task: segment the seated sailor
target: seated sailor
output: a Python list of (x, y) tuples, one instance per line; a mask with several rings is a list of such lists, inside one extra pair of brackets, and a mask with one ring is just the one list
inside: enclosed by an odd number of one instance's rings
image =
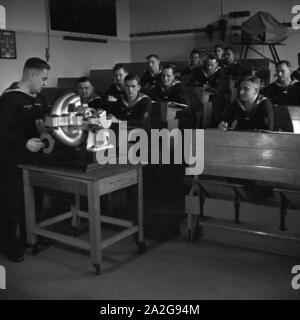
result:
[(224, 87), (225, 74), (223, 68), (220, 67), (219, 64), (217, 57), (213, 55), (209, 55), (207, 58), (206, 62), (207, 70), (207, 83), (212, 91), (215, 93), (219, 93), (223, 91)]
[(181, 76), (184, 76), (191, 75), (195, 69), (201, 66), (200, 50), (194, 49), (190, 52), (189, 61), (189, 62), (187, 66), (181, 71)]
[(260, 87), (260, 79), (250, 76), (244, 78), (241, 82), (239, 90), (239, 97), (232, 103), (223, 119), (217, 128), (224, 130), (250, 130), (254, 129), (273, 130), (274, 120), (273, 108), (270, 100), (259, 93)]
[[(161, 79), (160, 83), (149, 93), (150, 97), (154, 100), (160, 104), (153, 105), (151, 118), (152, 122), (152, 127), (159, 128), (164, 125), (164, 118), (165, 110), (163, 106), (160, 102), (169, 102), (169, 106), (176, 106), (180, 108), (184, 108), (189, 105), (189, 99), (186, 88), (183, 83), (176, 78), (176, 67), (173, 65), (167, 64), (169, 65), (164, 66), (162, 70)], [(183, 112), (179, 112), (175, 113), (177, 118)]]
[(238, 80), (246, 76), (246, 71), (242, 66), (236, 59), (236, 54), (233, 48), (229, 47), (226, 47), (224, 51), (224, 64), (221, 66), (224, 68), (226, 75)]
[(142, 75), (140, 80), (141, 82), (142, 92), (146, 93), (147, 94), (155, 87), (157, 83), (159, 83), (161, 75), (161, 69), (159, 56), (155, 54), (151, 54), (146, 57), (148, 66), (148, 70)]
[(151, 107), (152, 106), (151, 99), (146, 95), (140, 92), (141, 88), (139, 76), (132, 74), (128, 74), (125, 78), (124, 87), (125, 91), (125, 95), (120, 97), (111, 111), (111, 114), (115, 116), (119, 120), (127, 121), (127, 126), (132, 127), (138, 127), (147, 130), (151, 129), (150, 125)]
[(121, 96), (125, 94), (124, 87), (124, 80), (128, 72), (127, 68), (122, 64), (118, 63), (113, 67), (113, 71), (114, 81), (106, 92), (104, 93), (103, 98), (103, 102), (116, 102)]
[(297, 56), (298, 58), (298, 68), (292, 72), (291, 76), (292, 80), (296, 80), (300, 81), (300, 51)]
[(87, 77), (80, 77), (77, 81), (77, 92), (80, 97), (81, 103), (82, 104), (86, 104), (91, 108), (97, 109), (101, 107), (101, 99), (99, 95), (95, 93), (93, 84), (92, 84), (91, 80)]
[(213, 91), (218, 91), (223, 90), (224, 83), (225, 77), (224, 71), (219, 65), (219, 64), (218, 60), (216, 56), (212, 54), (210, 54), (206, 59), (203, 65), (195, 69), (191, 77), (191, 79), (188, 85), (197, 86), (205, 86), (203, 85), (207, 84), (210, 86)]
[(153, 89), (149, 94), (152, 99), (156, 101), (168, 101), (188, 105), (189, 100), (187, 92), (185, 87), (182, 82), (176, 79), (176, 66), (169, 64), (164, 66), (162, 70), (161, 76), (161, 80)]
[(276, 72), (277, 80), (265, 88), (262, 93), (271, 100), (273, 104), (282, 105), (300, 105), (300, 82), (291, 79), (291, 66), (290, 62), (286, 60), (282, 60), (277, 63), (275, 67), (276, 67)]
[(214, 53), (217, 58), (219, 66), (223, 67), (224, 63), (225, 65), (224, 54), (224, 49), (221, 45), (217, 44), (219, 45), (215, 45), (214, 49)]

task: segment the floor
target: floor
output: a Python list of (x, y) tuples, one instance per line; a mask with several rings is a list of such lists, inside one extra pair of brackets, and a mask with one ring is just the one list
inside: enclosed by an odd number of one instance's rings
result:
[[(7, 281), (5, 290), (0, 290), (0, 299), (69, 299), (100, 300), (178, 299), (300, 299), (300, 290), (294, 290), (290, 284), (294, 275), (291, 272), (293, 265), (300, 265), (300, 258), (269, 253), (212, 242), (201, 238), (193, 243), (187, 243), (185, 234), (180, 227), (185, 222), (184, 209), (184, 198), (185, 188), (177, 179), (177, 169), (173, 167), (173, 177), (145, 172), (145, 230), (147, 241), (147, 251), (143, 254), (135, 254), (136, 247), (131, 237), (104, 250), (104, 259), (101, 276), (95, 276), (88, 254), (57, 243), (33, 256), (27, 252), (24, 263), (18, 264), (10, 263), (0, 255), (0, 264), (6, 268)], [(105, 236), (115, 231), (105, 227)], [(164, 188), (166, 184), (174, 186), (171, 188)], [(84, 233), (80, 237), (88, 237)]]

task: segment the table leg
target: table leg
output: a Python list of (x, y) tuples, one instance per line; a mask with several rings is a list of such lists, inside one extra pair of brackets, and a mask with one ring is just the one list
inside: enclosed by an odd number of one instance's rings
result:
[(138, 253), (143, 253), (146, 249), (146, 244), (144, 240), (144, 232), (143, 227), (144, 229), (143, 214), (143, 174), (142, 167), (137, 168), (137, 172), (138, 178), (137, 176), (138, 184), (138, 243), (137, 241), (138, 249)]
[(90, 245), (91, 254), (91, 258), (93, 266), (95, 267), (96, 275), (100, 274), (102, 258), (101, 241), (102, 241), (101, 228), (101, 212), (98, 185), (97, 183), (89, 182), (88, 185), (88, 199), (89, 221)]
[(78, 216), (78, 212), (80, 209), (80, 196), (79, 194), (75, 194), (75, 203), (71, 205), (72, 218), (71, 222), (71, 226), (73, 229), (73, 233), (75, 237), (77, 236), (77, 232), (80, 226), (80, 217)]
[[(25, 209), (26, 229), (27, 237), (27, 241), (32, 247), (37, 246), (37, 236), (33, 234), (33, 230), (35, 226), (36, 222), (36, 215), (34, 197), (34, 191), (32, 186), (31, 185), (29, 175), (29, 171), (27, 170), (23, 170), (23, 177), (24, 195)], [(34, 251), (33, 253), (38, 253)]]

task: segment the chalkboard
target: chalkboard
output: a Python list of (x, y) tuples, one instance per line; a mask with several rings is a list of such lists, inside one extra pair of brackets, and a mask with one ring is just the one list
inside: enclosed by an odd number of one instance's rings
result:
[(50, 0), (49, 2), (51, 30), (87, 34), (111, 36), (117, 36), (116, 6), (116, 0), (62, 0)]

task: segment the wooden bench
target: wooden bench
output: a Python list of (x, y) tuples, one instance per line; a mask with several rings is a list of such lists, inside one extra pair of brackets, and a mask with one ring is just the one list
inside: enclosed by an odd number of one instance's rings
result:
[(292, 132), (296, 133), (300, 133), (300, 106), (279, 106), (275, 105), (274, 107), (273, 105), (274, 115), (274, 131)]
[[(238, 132), (207, 129), (204, 136), (205, 145), (204, 150), (204, 173), (193, 178), (191, 191), (186, 197), (186, 212), (188, 216), (188, 237), (190, 242), (199, 232), (199, 222), (205, 218), (204, 209), (205, 198), (225, 199), (234, 201), (234, 224), (240, 224), (239, 212), (241, 203), (245, 201), (276, 206), (280, 206), (280, 230), (285, 230), (285, 216), (288, 208), (300, 209), (300, 181), (300, 135), (289, 133)], [(272, 195), (269, 200), (262, 198), (261, 189)]]

